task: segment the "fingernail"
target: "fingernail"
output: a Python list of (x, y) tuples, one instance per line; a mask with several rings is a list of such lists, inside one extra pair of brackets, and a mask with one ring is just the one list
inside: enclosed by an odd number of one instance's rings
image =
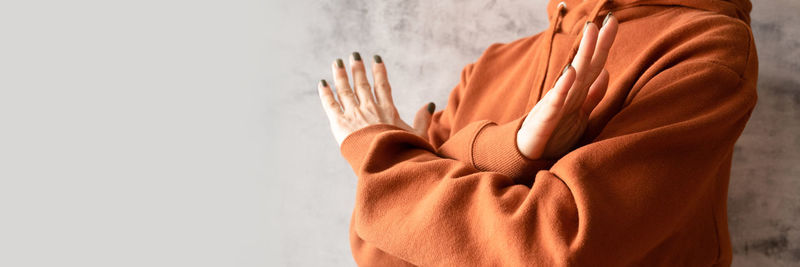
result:
[(323, 86), (323, 87), (327, 87), (328, 85), (326, 80), (325, 79), (321, 79), (321, 81), (320, 81)]
[(584, 33), (588, 28), (588, 26), (593, 22), (589, 21), (586, 21), (584, 29)]
[(606, 24), (612, 16), (612, 12), (609, 12), (605, 17), (603, 22), (602, 25), (603, 26), (607, 25)]
[(344, 64), (342, 59), (337, 59), (336, 61), (337, 67), (342, 68), (344, 68)]
[(353, 52), (352, 55), (354, 60), (356, 61), (360, 61), (362, 60), (360, 54), (357, 52)]
[(382, 63), (382, 58), (378, 55), (374, 55), (374, 59), (375, 63)]
[(430, 114), (434, 114), (433, 113), (435, 109), (435, 103), (431, 102), (430, 101), (427, 108)]
[(568, 63), (565, 67), (561, 74), (562, 76), (566, 74), (569, 69), (571, 65), (571, 63)]

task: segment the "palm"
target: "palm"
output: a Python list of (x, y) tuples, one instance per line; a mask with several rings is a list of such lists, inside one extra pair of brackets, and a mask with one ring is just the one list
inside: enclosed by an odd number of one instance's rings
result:
[(574, 146), (584, 133), (588, 122), (588, 117), (604, 96), (609, 78), (608, 72), (603, 68), (610, 48), (613, 43), (617, 28), (617, 21), (610, 15), (603, 28), (599, 30), (592, 24), (588, 24), (583, 35), (579, 49), (572, 64), (566, 68), (554, 87), (544, 96), (528, 114), (517, 134), (517, 146), (521, 153), (530, 159), (557, 158), (564, 155)]
[(578, 111), (562, 118), (562, 119), (549, 138), (542, 156), (544, 158), (554, 158), (566, 154), (571, 148), (580, 138), (584, 132), (588, 121), (588, 114)]

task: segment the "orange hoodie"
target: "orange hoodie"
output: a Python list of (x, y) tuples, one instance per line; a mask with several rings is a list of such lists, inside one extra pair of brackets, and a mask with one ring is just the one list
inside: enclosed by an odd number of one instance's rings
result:
[[(426, 266), (682, 266), (730, 265), (732, 255), (726, 215), (726, 198), (733, 148), (756, 103), (757, 58), (749, 22), (750, 2), (746, 0), (607, 0), (566, 0), (565, 5), (553, 0), (547, 7), (550, 24), (545, 32), (504, 44), (492, 44), (478, 59), (463, 69), (460, 82), (453, 90), (445, 110), (434, 113), (427, 140), (388, 124), (370, 125), (351, 134), (341, 144), (341, 152), (358, 176), (356, 202), (351, 222), (351, 248), (357, 264), (367, 266), (421, 265)], [(620, 22), (619, 30), (606, 65), (611, 77), (607, 93), (590, 118), (585, 135), (572, 151), (558, 160), (528, 160), (516, 148), (515, 135), (526, 115), (552, 84), (575, 53), (585, 20), (591, 20), (599, 25), (610, 10)]]

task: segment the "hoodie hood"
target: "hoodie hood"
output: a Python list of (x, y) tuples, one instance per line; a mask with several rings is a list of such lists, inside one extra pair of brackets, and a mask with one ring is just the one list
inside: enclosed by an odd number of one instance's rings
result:
[[(569, 29), (574, 30), (576, 25), (582, 25), (584, 20), (597, 22), (601, 22), (605, 14), (632, 8), (649, 6), (682, 7), (711, 12), (726, 16), (743, 21), (745, 24), (750, 25), (750, 12), (752, 5), (749, 0), (583, 0), (579, 2), (576, 0), (551, 0), (547, 7), (547, 13), (552, 25), (554, 32), (561, 32), (564, 24)], [(572, 62), (580, 44), (580, 39), (581, 31), (578, 31), (578, 36), (573, 42), (566, 62)], [(585, 16), (573, 16), (569, 19), (565, 18), (565, 14), (575, 12), (579, 14), (585, 14)], [(533, 105), (538, 101), (538, 97), (531, 97), (528, 103), (529, 107)], [(539, 98), (545, 86), (543, 83), (539, 88)], [(556, 85), (553, 80), (551, 85)], [(620, 23), (625, 22), (621, 19)]]
[[(750, 14), (752, 7), (750, 0), (585, 0), (579, 6), (590, 8), (595, 7), (594, 10), (598, 11), (602, 10), (615, 10), (639, 6), (654, 6), (658, 5), (667, 6), (680, 6), (717, 13), (741, 20), (749, 25), (750, 21)], [(559, 4), (572, 1), (566, 1), (552, 0), (548, 6), (553, 9), (547, 11), (550, 14), (558, 9)], [(591, 10), (587, 10), (584, 12), (591, 12)]]
[[(750, 0), (613, 0), (611, 4), (616, 7), (625, 7), (645, 5), (660, 5), (683, 6), (696, 9), (704, 10), (721, 14), (741, 20), (748, 24), (750, 23), (750, 14), (752, 7)], [(605, 1), (597, 1), (601, 3)]]

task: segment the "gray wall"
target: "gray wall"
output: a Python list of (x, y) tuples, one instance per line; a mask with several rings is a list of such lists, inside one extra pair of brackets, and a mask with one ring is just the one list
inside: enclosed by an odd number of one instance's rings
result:
[[(9, 1), (0, 5), (0, 242), (0, 266), (353, 266), (347, 236), (356, 178), (339, 153), (316, 95), (315, 83), (321, 78), (330, 78), (329, 63), (356, 50), (367, 56), (379, 52), (387, 63), (399, 111), (406, 120), (423, 104), (432, 100), (442, 108), (464, 65), (476, 59), (491, 42), (506, 42), (536, 33), (546, 28), (544, 1), (352, 1), (160, 0), (128, 1), (79, 0), (75, 1)], [(800, 136), (800, 77), (800, 23), (800, 1), (775, 0), (755, 2), (753, 24), (761, 61), (760, 100), (747, 129), (737, 145), (730, 190), (729, 216), (737, 266), (799, 265), (800, 259)]]
[(758, 103), (744, 132), (736, 144), (729, 190), (728, 215), (734, 251), (734, 264), (741, 266), (800, 266), (800, 75), (800, 19), (796, 14), (800, 13), (800, 1), (792, 0), (754, 1), (751, 24), (757, 47), (759, 59)]

